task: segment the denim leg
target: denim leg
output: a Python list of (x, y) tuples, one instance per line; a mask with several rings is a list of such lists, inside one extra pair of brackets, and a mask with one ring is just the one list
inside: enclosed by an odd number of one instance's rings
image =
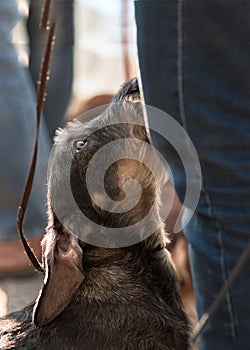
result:
[[(47, 99), (44, 108), (44, 116), (49, 132), (51, 139), (54, 137), (55, 129), (62, 125), (71, 95), (71, 91), (73, 76), (73, 51), (74, 37), (73, 8), (74, 0), (54, 0), (52, 2), (51, 21), (56, 20), (56, 39), (52, 57), (50, 75), (50, 79), (47, 86)], [(44, 0), (30, 0), (30, 11), (27, 23), (27, 27), (30, 43), (30, 60), (29, 67), (35, 87), (39, 78), (40, 63), (44, 50), (44, 44), (46, 40), (47, 33), (40, 30), (39, 26), (41, 10), (44, 3)]]
[[(198, 153), (203, 177), (203, 185), (200, 199), (196, 212), (185, 231), (190, 243), (190, 255), (199, 317), (206, 311), (216, 296), (248, 242), (250, 237), (250, 75), (250, 48), (249, 44), (250, 32), (250, 24), (249, 19), (250, 1), (217, 0), (201, 1), (186, 0), (182, 1), (135, 1), (136, 17), (138, 32), (138, 52), (145, 103), (162, 109), (174, 117), (187, 131)], [(220, 349), (249, 349), (250, 339), (249, 325), (250, 305), (250, 262), (240, 274), (225, 298), (223, 303), (205, 328), (201, 336), (199, 348), (203, 350)], [(184, 174), (168, 148), (168, 144), (159, 143), (152, 135), (153, 139), (160, 152), (166, 156), (175, 177), (176, 189), (182, 199), (185, 188)]]
[[(11, 41), (10, 34), (11, 30), (15, 25), (19, 18), (16, 6), (16, 1), (9, 0), (0, 2), (0, 109), (1, 113), (0, 118), (0, 164), (1, 168), (0, 175), (0, 240), (18, 239), (16, 225), (17, 209), (21, 199), (31, 159), (34, 142), (36, 113), (35, 93), (33, 87), (28, 71), (19, 64), (16, 51)], [(47, 162), (49, 157), (50, 147), (47, 131), (43, 123), (41, 129), (39, 151), (35, 182), (33, 188), (25, 221), (25, 230), (29, 236), (43, 233), (46, 222), (46, 182)]]

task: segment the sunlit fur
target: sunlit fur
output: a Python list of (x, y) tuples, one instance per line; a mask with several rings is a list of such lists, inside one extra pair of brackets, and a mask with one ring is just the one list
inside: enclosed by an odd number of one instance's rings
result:
[[(132, 177), (141, 183), (142, 189), (142, 197), (135, 209), (123, 214), (109, 215), (93, 203), (82, 183), (88, 162), (98, 147), (112, 139), (128, 136), (148, 142), (147, 135), (144, 126), (130, 126), (131, 121), (142, 120), (142, 109), (140, 104), (137, 82), (133, 80), (122, 88), (106, 111), (85, 125), (75, 120), (58, 133), (55, 142), (56, 157), (48, 178), (48, 204), (49, 216), (47, 232), (43, 242), (43, 252), (46, 275), (43, 289), (36, 302), (19, 311), (6, 316), (0, 320), (0, 349), (75, 350), (150, 350), (154, 349), (177, 350), (188, 349), (189, 325), (181, 304), (177, 279), (165, 246), (166, 240), (159, 214), (160, 198), (160, 189), (165, 180), (164, 173), (157, 183), (148, 168), (134, 161), (122, 160), (109, 169), (106, 179), (106, 187), (109, 195), (118, 202), (124, 195), (123, 187), (126, 179)], [(72, 189), (79, 207), (103, 226), (112, 227), (128, 226), (145, 215), (145, 211), (156, 201), (156, 206), (152, 217), (158, 224), (158, 229), (148, 238), (134, 245), (121, 248), (105, 248), (97, 247), (81, 241), (65, 229), (53, 210), (55, 201), (61, 198), (62, 208), (67, 198), (63, 198), (63, 171), (65, 164), (72, 160), (72, 141), (89, 136), (96, 127), (94, 147), (87, 147), (87, 154), (83, 153), (73, 158), (72, 171)], [(117, 120), (117, 112), (126, 125), (117, 124), (101, 130), (101, 125), (106, 119)], [(64, 211), (74, 230), (75, 212)], [(140, 157), (143, 160), (145, 150), (142, 148)], [(90, 234), (94, 234), (93, 229), (87, 226)]]

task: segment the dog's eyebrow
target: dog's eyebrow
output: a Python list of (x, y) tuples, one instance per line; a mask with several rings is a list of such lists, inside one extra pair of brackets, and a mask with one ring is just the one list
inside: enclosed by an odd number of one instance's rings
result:
[(54, 143), (55, 145), (73, 141), (85, 138), (85, 139), (89, 136), (90, 132), (88, 130), (88, 126), (76, 119), (73, 121), (68, 123), (64, 129), (60, 128), (56, 130), (56, 133), (54, 139)]
[[(57, 129), (55, 138), (54, 139), (55, 144), (61, 144), (66, 142), (70, 142), (74, 140), (86, 139), (87, 138), (91, 136), (94, 132), (107, 126), (105, 122), (106, 114), (101, 113), (93, 118), (94, 119), (85, 121), (84, 118), (85, 118), (84, 114), (77, 117), (72, 121), (67, 123), (67, 125), (63, 128), (61, 128)], [(83, 120), (79, 120), (79, 118), (83, 118)]]

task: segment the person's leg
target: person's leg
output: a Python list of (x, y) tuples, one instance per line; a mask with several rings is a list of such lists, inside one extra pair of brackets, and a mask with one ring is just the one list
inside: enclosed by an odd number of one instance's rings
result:
[[(199, 203), (194, 216), (186, 229), (186, 233), (190, 243), (190, 252), (198, 312), (200, 317), (208, 309), (250, 239), (250, 118), (250, 73), (249, 69), (250, 55), (249, 39), (250, 35), (250, 24), (249, 19), (250, 1), (218, 1), (152, 1), (144, 0), (135, 3), (138, 38), (139, 61), (145, 102), (162, 109), (178, 120), (188, 132), (199, 155), (203, 177), (203, 186)], [(203, 350), (220, 349), (249, 349), (250, 335), (248, 328), (250, 309), (250, 265), (248, 263), (235, 282), (214, 317), (210, 319), (201, 336), (199, 348)], [(152, 134), (154, 143), (170, 162), (173, 174), (177, 175), (176, 190), (183, 199), (183, 188), (181, 169), (164, 142), (159, 143)], [(153, 122), (149, 118), (149, 125)]]
[[(36, 106), (34, 90), (28, 71), (22, 67), (18, 61), (16, 51), (11, 41), (11, 31), (19, 19), (15, 0), (11, 1), (0, 1), (0, 74), (1, 78), (0, 83), (0, 162), (1, 166), (0, 177), (0, 273), (7, 267), (10, 258), (13, 263), (18, 264), (13, 257), (7, 251), (7, 246), (13, 245), (16, 248), (14, 241), (19, 239), (16, 226), (17, 210), (23, 191), (31, 160), (34, 143), (36, 112)], [(46, 224), (46, 179), (47, 163), (49, 158), (50, 146), (46, 128), (42, 125), (41, 130), (39, 152), (35, 181), (25, 221), (25, 230), (29, 238), (42, 235)]]
[[(50, 73), (50, 79), (47, 88), (47, 96), (46, 103), (44, 107), (44, 115), (49, 131), (51, 139), (53, 138), (56, 128), (62, 125), (71, 94), (73, 71), (73, 50), (74, 36), (73, 13), (73, 6), (74, 0), (55, 0), (52, 2), (51, 21), (56, 20), (56, 39), (53, 51)], [(30, 0), (30, 10), (27, 25), (30, 43), (30, 59), (29, 66), (33, 81), (36, 87), (39, 78), (40, 62), (44, 51), (46, 39), (46, 32), (40, 30), (39, 26), (41, 10), (44, 3), (44, 0)]]

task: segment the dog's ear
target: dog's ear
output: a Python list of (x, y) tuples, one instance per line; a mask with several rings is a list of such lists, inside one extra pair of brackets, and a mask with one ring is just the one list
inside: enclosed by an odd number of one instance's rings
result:
[(44, 285), (38, 297), (34, 308), (33, 317), (34, 323), (38, 326), (42, 326), (50, 322), (61, 313), (70, 302), (73, 294), (79, 287), (84, 280), (84, 276), (82, 268), (82, 250), (79, 245), (77, 238), (70, 234), (63, 232), (58, 233), (52, 229), (46, 234), (45, 243), (44, 262), (46, 271)]

